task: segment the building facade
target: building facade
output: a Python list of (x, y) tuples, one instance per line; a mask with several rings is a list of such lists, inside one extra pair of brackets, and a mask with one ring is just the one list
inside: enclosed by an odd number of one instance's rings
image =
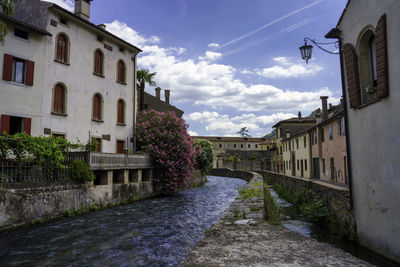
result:
[(164, 93), (165, 100), (163, 102), (161, 99), (161, 87), (156, 87), (155, 90), (156, 95), (154, 96), (146, 92), (144, 92), (144, 110), (155, 110), (159, 112), (166, 112), (170, 111), (175, 112), (176, 115), (181, 118), (183, 116), (184, 112), (176, 107), (170, 104), (170, 90), (164, 90), (165, 95)]
[[(0, 90), (2, 104), (0, 108), (2, 132), (13, 133), (18, 132), (15, 127), (23, 130), (28, 127), (25, 122), (30, 120), (30, 131), (24, 131), (32, 135), (61, 136), (73, 142), (85, 143), (96, 138), (98, 152), (120, 153), (133, 147), (132, 137), (135, 123), (136, 83), (136, 56), (141, 50), (106, 31), (105, 25), (94, 25), (89, 21), (91, 0), (76, 0), (74, 14), (54, 4), (37, 0), (21, 0), (16, 3), (16, 16), (7, 20), (11, 30), (6, 37), (2, 50), (4, 60), (2, 66), (3, 77)], [(19, 123), (14, 117), (22, 117), (23, 125), (18, 127), (13, 125)], [(26, 38), (16, 37), (18, 29)], [(29, 66), (34, 66), (34, 70), (30, 71)], [(15, 73), (21, 76), (16, 78)]]
[(365, 245), (387, 256), (400, 262), (400, 165), (400, 139), (399, 135), (400, 125), (400, 77), (399, 73), (400, 65), (400, 36), (398, 28), (400, 24), (400, 1), (394, 0), (350, 0), (347, 5), (337, 26), (341, 31), (341, 38), (343, 42), (343, 55), (345, 67), (346, 95), (349, 102), (347, 107), (349, 127), (347, 132), (350, 139), (351, 163), (354, 205), (359, 241)]

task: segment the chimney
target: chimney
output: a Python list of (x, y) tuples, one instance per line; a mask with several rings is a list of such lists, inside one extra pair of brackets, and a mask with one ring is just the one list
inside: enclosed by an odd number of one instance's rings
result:
[(98, 27), (104, 30), (106, 30), (106, 25), (104, 24), (99, 24)]
[(157, 101), (158, 100), (160, 100), (161, 89), (162, 88), (159, 87), (155, 88), (156, 94)]
[(82, 19), (89, 20), (90, 16), (90, 7), (91, 3), (90, 2), (94, 0), (75, 0), (75, 12), (74, 10), (75, 15), (76, 15), (82, 18)]
[(327, 120), (328, 118), (328, 111), (327, 107), (328, 103), (327, 105), (328, 96), (321, 96), (320, 98), (322, 101), (322, 110), (323, 120)]
[(168, 104), (170, 104), (170, 90), (165, 90), (165, 102)]
[(298, 118), (301, 119), (302, 117), (302, 115), (300, 111), (298, 113)]

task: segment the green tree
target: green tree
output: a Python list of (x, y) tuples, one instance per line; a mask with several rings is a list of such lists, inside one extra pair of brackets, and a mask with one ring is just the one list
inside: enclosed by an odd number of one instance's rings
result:
[(250, 137), (252, 136), (248, 134), (249, 129), (248, 131), (247, 127), (242, 127), (244, 128), (241, 128), (239, 132), (236, 132), (242, 137)]
[(144, 109), (144, 94), (145, 84), (147, 83), (152, 86), (156, 86), (156, 82), (154, 80), (155, 75), (157, 74), (156, 72), (150, 73), (151, 72), (147, 69), (139, 69), (137, 72), (137, 80), (138, 84), (137, 85), (139, 89), (139, 109), (140, 111)]
[(211, 142), (207, 140), (201, 139), (194, 139), (194, 147), (196, 151), (196, 160), (197, 166), (195, 166), (206, 174), (210, 172), (213, 167), (214, 154), (213, 150), (213, 146)]
[[(14, 1), (12, 0), (0, 0), (0, 10), (4, 15), (9, 16), (14, 16), (15, 14), (14, 5)], [(8, 33), (8, 31), (6, 23), (4, 21), (0, 20), (0, 43), (3, 43), (5, 37)]]

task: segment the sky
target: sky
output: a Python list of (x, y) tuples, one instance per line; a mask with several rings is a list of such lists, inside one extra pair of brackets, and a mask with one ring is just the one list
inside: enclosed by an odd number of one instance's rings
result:
[[(260, 137), (270, 132), (274, 124), (281, 120), (297, 116), (299, 110), (304, 117), (321, 106), (320, 96), (329, 96), (328, 103), (339, 104), (341, 95), (341, 87), (339, 57), (324, 52), (314, 46), (312, 58), (307, 65), (301, 58), (299, 49), (304, 43), (304, 38), (308, 37), (319, 42), (330, 42), (334, 40), (324, 39), (325, 34), (335, 27), (348, 0), (145, 0), (93, 0), (91, 6), (91, 16), (90, 21), (96, 24), (106, 24), (108, 31), (122, 38), (143, 50), (138, 56), (138, 68), (156, 72), (155, 81), (160, 88), (171, 90), (171, 103), (184, 111), (184, 118), (189, 125), (189, 133), (193, 135), (212, 136), (238, 136), (237, 132), (243, 127), (247, 127), (251, 136)], [(49, 0), (73, 12), (74, 0)], [(146, 86), (146, 92), (155, 95), (154, 87)], [(334, 52), (336, 47), (328, 45), (324, 47)]]

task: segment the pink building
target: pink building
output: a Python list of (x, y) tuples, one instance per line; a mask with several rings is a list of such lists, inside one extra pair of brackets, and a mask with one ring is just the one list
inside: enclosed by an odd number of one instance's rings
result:
[(309, 130), (311, 135), (312, 174), (312, 178), (342, 184), (348, 184), (347, 152), (346, 145), (346, 138), (343, 109), (342, 103), (336, 106), (329, 105), (328, 109), (327, 101), (328, 97), (322, 95), (322, 114), (318, 114), (317, 125)]

